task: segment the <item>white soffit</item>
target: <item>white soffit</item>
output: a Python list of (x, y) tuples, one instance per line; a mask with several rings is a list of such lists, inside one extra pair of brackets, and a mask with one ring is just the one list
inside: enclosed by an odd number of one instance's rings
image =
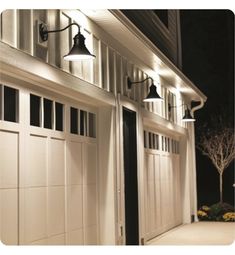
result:
[(199, 101), (201, 100), (206, 101), (206, 96), (183, 74), (161, 51), (144, 35), (141, 32), (127, 17), (118, 10), (81, 10), (84, 14), (92, 20), (104, 30), (108, 33), (116, 40), (135, 55), (139, 59), (146, 65), (145, 72), (151, 77), (155, 78), (159, 75), (171, 85), (181, 92), (181, 93), (190, 98), (190, 100)]

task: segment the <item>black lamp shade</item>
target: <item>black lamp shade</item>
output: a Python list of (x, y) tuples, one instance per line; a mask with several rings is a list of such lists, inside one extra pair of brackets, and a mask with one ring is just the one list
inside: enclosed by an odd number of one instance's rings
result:
[(150, 87), (150, 91), (146, 98), (142, 100), (145, 102), (153, 102), (161, 100), (163, 100), (163, 98), (161, 98), (157, 92), (156, 87), (153, 83)]
[(185, 114), (183, 118), (182, 119), (183, 122), (194, 122), (195, 120), (192, 116), (189, 109), (188, 108), (185, 110)]
[(89, 51), (85, 45), (85, 37), (80, 33), (79, 33), (72, 39), (74, 40), (74, 44), (69, 53), (66, 55), (64, 57), (65, 60), (72, 61), (86, 60), (95, 58), (95, 55), (92, 55)]

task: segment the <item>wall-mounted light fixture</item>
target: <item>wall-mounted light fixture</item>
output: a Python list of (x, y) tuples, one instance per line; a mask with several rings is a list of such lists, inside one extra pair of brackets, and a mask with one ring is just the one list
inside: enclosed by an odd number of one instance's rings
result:
[(136, 84), (145, 82), (146, 80), (150, 79), (152, 83), (151, 82), (150, 91), (146, 98), (143, 99), (144, 102), (155, 102), (161, 100), (163, 100), (163, 98), (161, 98), (157, 92), (157, 90), (156, 86), (155, 86), (152, 78), (151, 77), (147, 77), (147, 78), (141, 81), (132, 82), (128, 76), (127, 79), (127, 85), (129, 90), (131, 90), (132, 86), (132, 84)]
[(48, 31), (46, 24), (42, 23), (40, 23), (39, 26), (39, 34), (42, 41), (47, 41), (48, 39), (48, 34), (50, 33), (54, 33), (61, 32), (65, 30), (74, 25), (78, 27), (78, 33), (74, 36), (73, 41), (74, 39), (74, 44), (68, 54), (63, 57), (65, 60), (72, 61), (86, 60), (95, 58), (95, 55), (91, 54), (85, 45), (85, 38), (80, 32), (80, 26), (76, 23), (72, 23), (62, 29)]
[(185, 113), (182, 119), (183, 122), (193, 122), (196, 120), (192, 117), (191, 112), (188, 106), (189, 105), (184, 104), (177, 106), (172, 106), (169, 104), (168, 103), (168, 107), (169, 113), (173, 107), (174, 108), (180, 107), (186, 105)]

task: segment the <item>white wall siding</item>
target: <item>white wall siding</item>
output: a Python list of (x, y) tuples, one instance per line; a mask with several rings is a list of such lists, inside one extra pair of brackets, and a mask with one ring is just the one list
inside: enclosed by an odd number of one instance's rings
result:
[(16, 10), (6, 10), (1, 13), (1, 40), (6, 43), (14, 47), (17, 47), (17, 28), (18, 30), (17, 23), (17, 14)]
[(32, 21), (32, 10), (18, 10), (18, 20), (19, 28), (25, 27), (23, 28), (25, 29), (20, 29), (23, 31), (20, 33), (18, 33), (18, 45), (19, 49), (20, 49), (30, 54), (31, 54), (32, 50), (32, 38), (33, 40), (32, 30), (30, 25)]
[[(48, 39), (48, 60), (49, 64), (53, 65), (57, 67), (60, 67), (61, 65), (60, 42), (60, 34), (56, 33), (51, 33)], [(54, 30), (58, 29), (59, 26), (60, 28), (60, 11), (58, 10), (48, 10), (47, 12), (49, 28), (47, 29)]]
[[(68, 61), (63, 61), (63, 56), (68, 54), (73, 42), (71, 34), (71, 29), (73, 28), (70, 28), (66, 30), (60, 33), (59, 32), (60, 38), (60, 50), (61, 64), (61, 68), (65, 71), (69, 72), (71, 63)], [(60, 28), (66, 27), (67, 26), (72, 22), (71, 18), (62, 12), (60, 14)]]
[(93, 53), (96, 57), (93, 61), (93, 82), (96, 86), (100, 86), (101, 82), (100, 75), (100, 42), (98, 38), (94, 36), (93, 37)]

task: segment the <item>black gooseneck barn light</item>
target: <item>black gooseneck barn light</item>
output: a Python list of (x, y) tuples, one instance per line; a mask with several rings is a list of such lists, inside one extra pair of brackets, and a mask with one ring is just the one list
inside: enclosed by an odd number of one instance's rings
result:
[(132, 84), (142, 83), (149, 79), (151, 79), (151, 83), (152, 82), (150, 87), (150, 91), (146, 98), (143, 99), (144, 102), (155, 102), (161, 100), (163, 100), (157, 92), (156, 87), (154, 84), (153, 79), (151, 77), (147, 77), (147, 78), (141, 81), (132, 82), (128, 76), (127, 78), (127, 85), (129, 90), (131, 90)]
[(74, 44), (73, 46), (67, 55), (66, 54), (63, 58), (68, 61), (73, 61), (86, 60), (95, 58), (95, 55), (91, 54), (87, 48), (85, 44), (85, 38), (80, 32), (80, 26), (76, 23), (72, 23), (65, 27), (61, 29), (48, 31), (47, 27), (44, 23), (40, 23), (42, 24), (39, 24), (39, 34), (42, 41), (47, 41), (48, 39), (48, 34), (51, 33), (61, 32), (65, 30), (74, 25), (78, 27), (78, 33), (74, 36), (73, 41), (74, 39)]
[(192, 116), (189, 108), (187, 107), (185, 110), (185, 114), (183, 118), (182, 119), (183, 122), (194, 122), (195, 120)]
[(170, 112), (172, 108), (176, 108), (184, 105), (186, 106), (185, 113), (182, 119), (183, 122), (193, 122), (196, 120), (192, 117), (191, 112), (188, 106), (189, 105), (184, 104), (177, 106), (172, 106), (169, 104), (168, 103), (168, 108)]

